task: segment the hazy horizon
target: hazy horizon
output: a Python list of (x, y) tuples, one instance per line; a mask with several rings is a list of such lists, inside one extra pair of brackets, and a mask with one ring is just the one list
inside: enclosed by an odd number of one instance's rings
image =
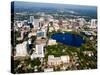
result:
[(33, 7), (45, 7), (58, 8), (70, 8), (81, 9), (79, 8), (84, 9), (84, 8), (87, 9), (97, 9), (97, 7), (96, 6), (92, 6), (82, 5), (77, 5), (69, 4), (65, 4), (51, 3), (45, 3), (35, 2), (31, 2), (17, 1), (12, 1), (14, 2), (14, 6), (17, 7), (30, 7), (28, 8)]

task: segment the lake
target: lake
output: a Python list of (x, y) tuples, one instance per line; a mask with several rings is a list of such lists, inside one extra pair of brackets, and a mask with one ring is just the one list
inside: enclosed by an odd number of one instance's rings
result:
[(54, 34), (50, 37), (58, 42), (62, 43), (66, 45), (72, 46), (79, 47), (84, 43), (83, 37), (80, 36), (80, 35), (68, 33), (56, 33)]

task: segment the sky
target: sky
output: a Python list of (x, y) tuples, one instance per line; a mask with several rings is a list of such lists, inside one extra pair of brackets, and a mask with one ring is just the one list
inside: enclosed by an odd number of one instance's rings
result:
[(37, 2), (39, 3), (35, 2), (30, 2), (18, 1), (13, 2), (15, 3), (15, 7), (47, 7), (60, 8), (68, 8), (81, 9), (79, 8), (86, 9), (96, 9), (98, 7), (94, 6), (89, 6), (79, 5), (75, 5), (63, 4), (49, 3), (43, 3)]

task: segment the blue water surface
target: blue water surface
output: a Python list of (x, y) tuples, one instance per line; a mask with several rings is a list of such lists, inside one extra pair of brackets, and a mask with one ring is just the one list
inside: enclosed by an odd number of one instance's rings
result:
[(77, 47), (80, 47), (84, 42), (83, 38), (79, 35), (75, 34), (67, 33), (56, 33), (54, 34), (50, 37), (58, 42), (63, 43), (63, 44)]

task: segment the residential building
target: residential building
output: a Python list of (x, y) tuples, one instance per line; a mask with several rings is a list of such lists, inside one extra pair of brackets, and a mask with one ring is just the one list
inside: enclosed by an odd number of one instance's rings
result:
[(24, 43), (18, 44), (16, 46), (16, 56), (15, 54), (16, 58), (18, 56), (28, 56), (27, 47), (27, 41), (22, 42)]
[(66, 64), (70, 62), (70, 57), (67, 55), (58, 57), (54, 57), (54, 55), (49, 55), (48, 58), (48, 65), (52, 65), (56, 66), (64, 63)]

